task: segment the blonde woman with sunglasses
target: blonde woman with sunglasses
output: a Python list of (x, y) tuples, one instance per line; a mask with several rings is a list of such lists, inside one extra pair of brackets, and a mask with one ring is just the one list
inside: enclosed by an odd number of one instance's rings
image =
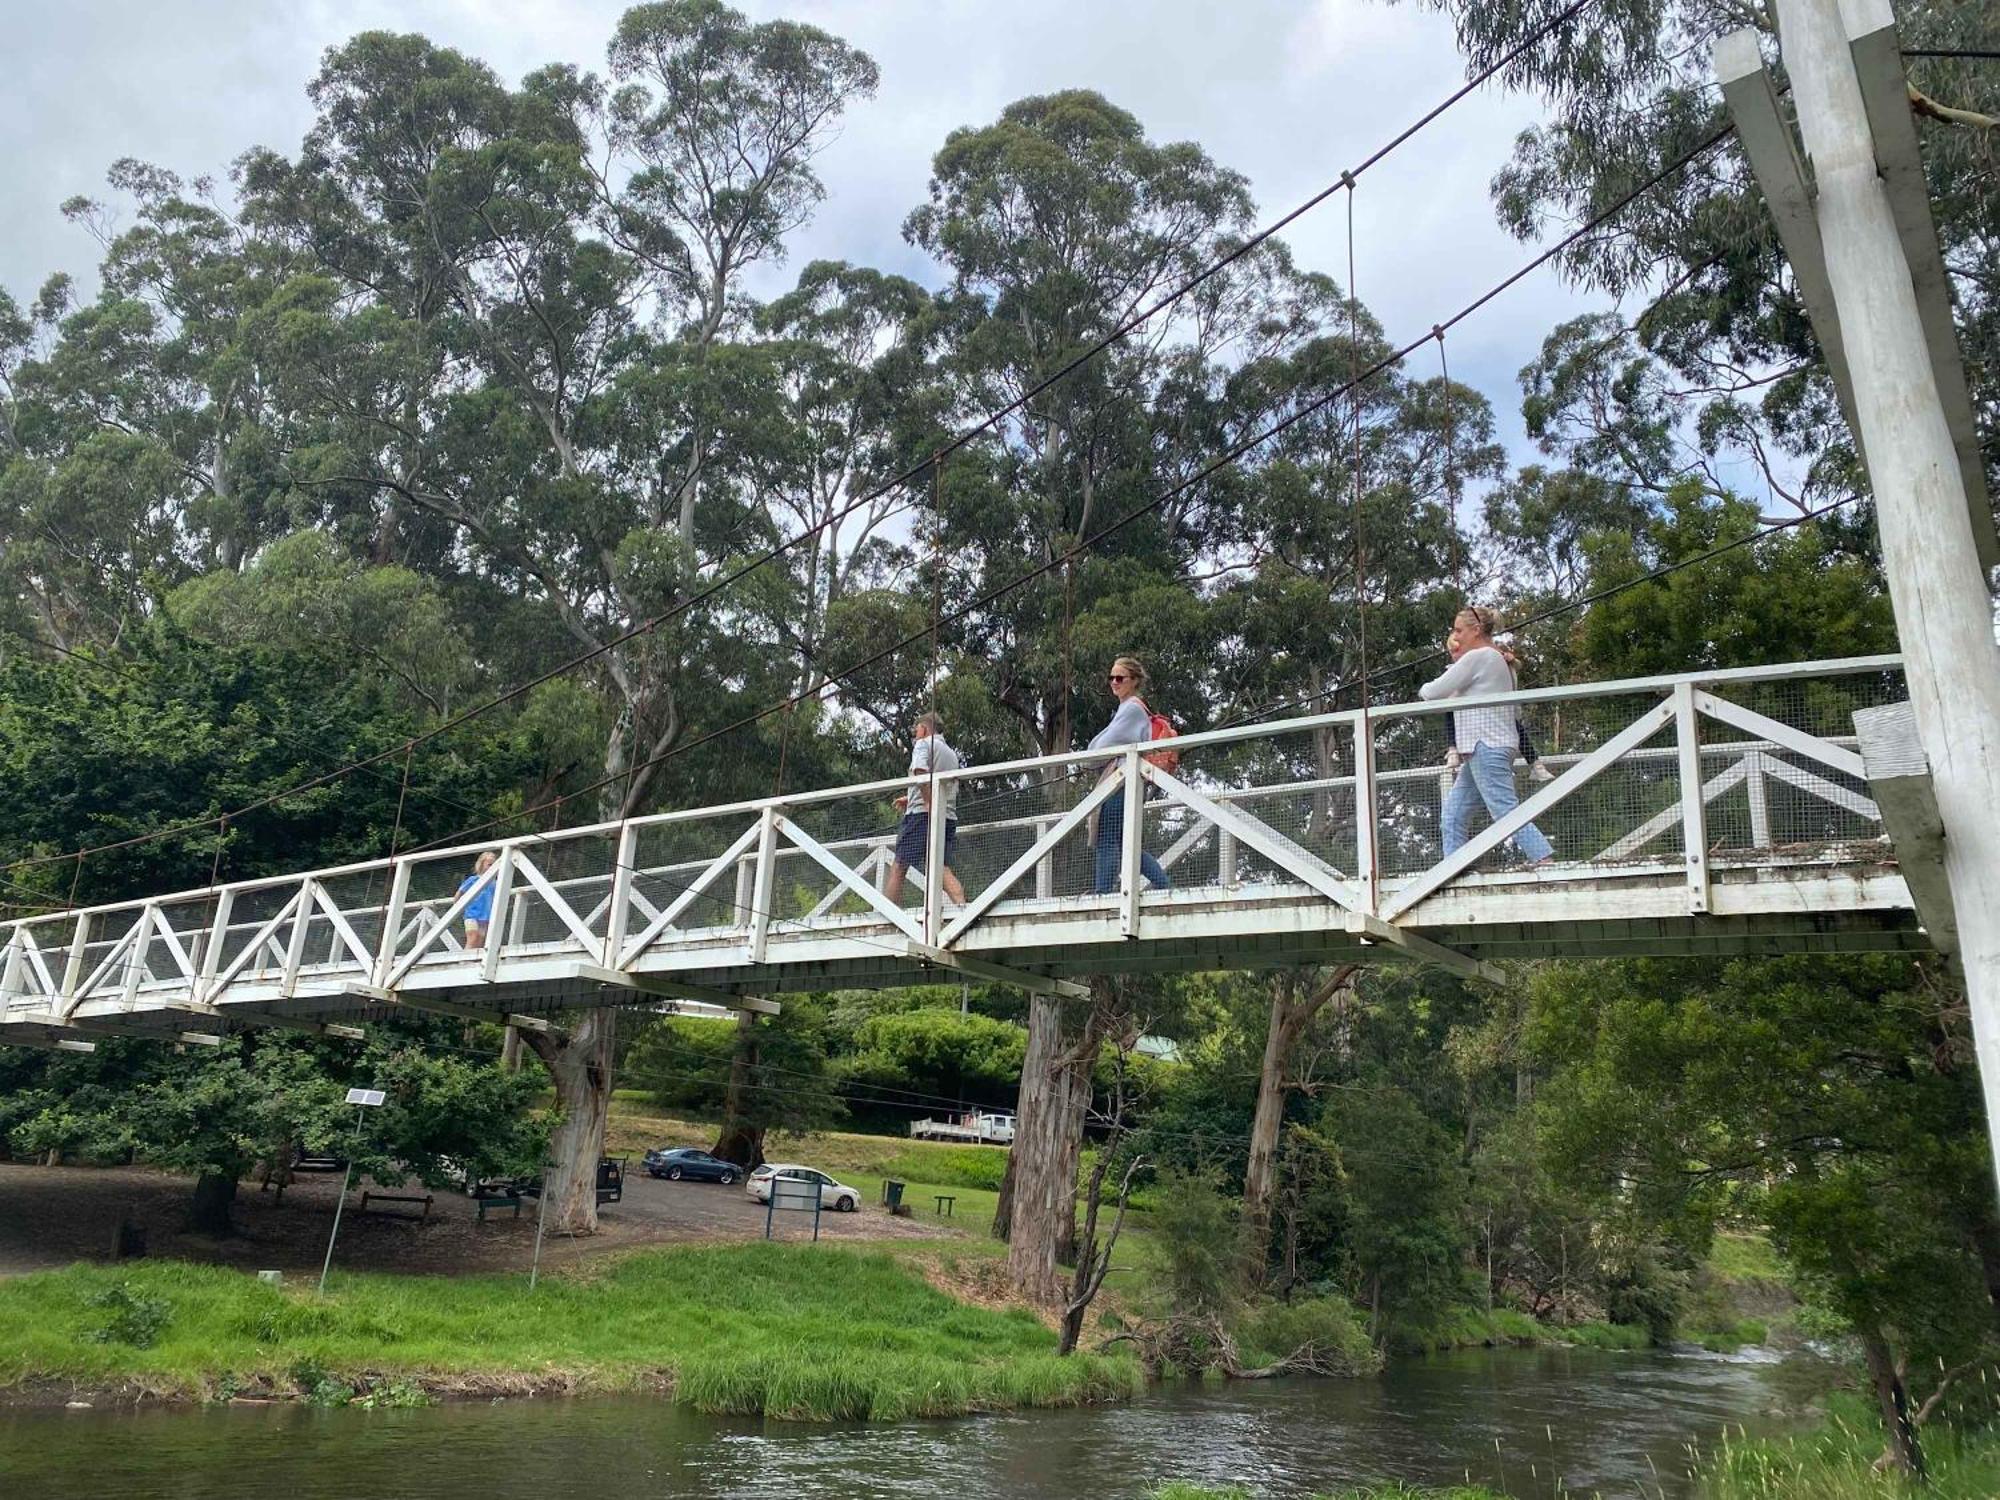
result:
[[(1088, 743), (1091, 750), (1148, 742), (1152, 740), (1152, 717), (1141, 695), (1148, 679), (1144, 666), (1132, 656), (1119, 656), (1112, 664), (1106, 681), (1117, 706), (1109, 723)], [(1095, 845), (1094, 891), (1100, 895), (1111, 891), (1119, 874), (1125, 800), (1123, 795), (1113, 795), (1099, 807)], [(1160, 889), (1170, 888), (1171, 882), (1156, 857), (1142, 849), (1140, 863), (1142, 876)], [(1118, 774), (1120, 761), (1106, 761), (1099, 780)]]

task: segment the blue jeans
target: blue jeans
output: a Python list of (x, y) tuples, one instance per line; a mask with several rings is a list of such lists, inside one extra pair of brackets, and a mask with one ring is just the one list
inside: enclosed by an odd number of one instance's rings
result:
[[(1094, 891), (1099, 894), (1110, 893), (1117, 886), (1122, 858), (1122, 839), (1125, 790), (1122, 786), (1098, 809), (1098, 828), (1095, 846), (1095, 868)], [(1170, 888), (1171, 883), (1164, 869), (1153, 855), (1141, 849), (1140, 867), (1142, 875), (1160, 889)]]
[[(1468, 824), (1476, 802), (1482, 800), (1492, 820), (1496, 822), (1514, 809), (1518, 801), (1512, 766), (1514, 749), (1490, 746), (1481, 741), (1465, 759), (1443, 807), (1443, 843), (1445, 856), (1451, 855), (1468, 841)], [(1553, 848), (1532, 822), (1513, 835), (1517, 849), (1532, 863), (1552, 856)]]

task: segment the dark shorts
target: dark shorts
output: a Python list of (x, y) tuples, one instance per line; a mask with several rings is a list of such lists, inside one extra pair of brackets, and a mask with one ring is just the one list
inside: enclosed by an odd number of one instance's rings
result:
[[(907, 867), (922, 870), (925, 866), (927, 854), (928, 816), (925, 812), (906, 813), (901, 821), (897, 838), (895, 856), (897, 862)], [(956, 820), (947, 820), (945, 827), (944, 849), (945, 863), (950, 866), (956, 835)]]

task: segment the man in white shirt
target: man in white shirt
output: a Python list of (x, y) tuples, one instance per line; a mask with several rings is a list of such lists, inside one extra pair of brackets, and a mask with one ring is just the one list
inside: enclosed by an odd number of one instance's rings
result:
[(899, 902), (908, 868), (925, 869), (927, 857), (929, 791), (934, 785), (938, 789), (945, 819), (944, 856), (941, 874), (945, 896), (961, 905), (965, 899), (963, 887), (950, 863), (955, 843), (959, 784), (956, 780), (938, 783), (931, 778), (960, 769), (961, 757), (943, 738), (943, 720), (936, 712), (927, 712), (916, 721), (909, 774), (926, 778), (896, 801), (905, 810), (899, 828), (894, 862), (882, 893), (892, 902)]
[[(1445, 800), (1443, 812), (1443, 847), (1448, 857), (1465, 843), (1475, 800), (1483, 802), (1491, 818), (1497, 822), (1518, 804), (1512, 766), (1518, 735), (1517, 715), (1511, 703), (1456, 709), (1453, 714), (1453, 748), (1462, 760), (1458, 776)], [(1419, 689), (1422, 699), (1479, 698), (1513, 691), (1512, 671), (1493, 641), (1494, 617), (1489, 610), (1470, 606), (1458, 614), (1453, 628), (1465, 650), (1443, 674)], [(1550, 862), (1554, 850), (1532, 822), (1517, 830), (1513, 842), (1532, 866)]]

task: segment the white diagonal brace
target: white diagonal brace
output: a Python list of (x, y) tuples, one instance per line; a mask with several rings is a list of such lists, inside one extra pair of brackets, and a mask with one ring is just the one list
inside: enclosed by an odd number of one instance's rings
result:
[(333, 927), (341, 944), (361, 966), (364, 973), (373, 967), (374, 955), (354, 929), (346, 916), (332, 899), (322, 884), (315, 882), (312, 888), (314, 901)]
[(601, 945), (598, 937), (576, 914), (573, 909), (523, 851), (516, 851), (515, 873), (524, 879), (543, 899), (552, 912), (560, 918), (580, 944), (589, 952), (597, 952)]
[[(1664, 809), (1599, 853), (1594, 860), (1602, 861), (1622, 858), (1647, 844), (1681, 820), (1683, 808), (1677, 803)], [(1710, 778), (1702, 787), (1704, 802), (1712, 802), (1748, 779), (1756, 751), (1737, 759), (1734, 765)]]
[(164, 913), (156, 907), (154, 911), (153, 930), (152, 936), (164, 943), (184, 977), (191, 980), (196, 977), (196, 967)]
[(421, 937), (409, 953), (402, 956), (391, 969), (382, 988), (393, 991), (439, 938), (439, 934), (450, 928), (481, 892), (490, 886), (492, 874), (489, 870), (487, 879), (466, 883), (443, 912), (436, 917), (436, 925), (430, 933)]
[(909, 913), (892, 903), (868, 881), (854, 869), (780, 813), (775, 820), (778, 833), (804, 852), (831, 875), (839, 885), (862, 898), (864, 902), (914, 940), (921, 942), (924, 935), (920, 923)]
[(965, 907), (940, 936), (936, 947), (948, 948), (1042, 858), (1056, 847), (1111, 795), (1122, 790), (1122, 784), (1114, 778), (1101, 781), (1010, 866)]
[(21, 944), (21, 959), (27, 969), (40, 982), (41, 992), (51, 998), (57, 994), (58, 988), (52, 977), (40, 948), (27, 928), (23, 927), (18, 930), (18, 938)]
[(995, 963), (913, 941), (906, 945), (910, 955), (927, 963), (955, 970), (965, 975), (1015, 987), (1031, 994), (1050, 994), (1072, 999), (1088, 1000), (1091, 993), (1087, 985)]
[(224, 967), (204, 994), (197, 997), (210, 1001), (236, 977), (262, 949), (284, 923), (292, 917), (299, 905), (307, 896), (306, 890), (302, 887), (269, 919), (252, 935), (234, 959)]
[(1162, 869), (1172, 870), (1180, 860), (1190, 853), (1216, 831), (1215, 825), (1205, 822), (1198, 822), (1179, 837), (1158, 857)]
[(1695, 705), (1699, 712), (1770, 741), (1780, 747), (1818, 761), (1861, 780), (1867, 779), (1863, 762), (1857, 753), (1829, 743), (1817, 737), (1697, 688), (1693, 694)]
[[(626, 967), (699, 898), (709, 883), (758, 840), (762, 823), (753, 823), (724, 851), (718, 856), (665, 907), (658, 912), (636, 938), (631, 941), (620, 956), (620, 967)], [(634, 889), (633, 895), (636, 900), (639, 893)]]
[(1411, 957), (1461, 975), (1494, 983), (1502, 983), (1507, 976), (1499, 966), (1472, 957), (1448, 946), (1363, 912), (1350, 911), (1346, 915), (1346, 929), (1367, 941), (1394, 946), (1407, 952)]
[(1157, 767), (1142, 762), (1144, 777), (1160, 787), (1169, 798), (1186, 806), (1205, 819), (1230, 833), (1238, 842), (1257, 850), (1283, 869), (1345, 910), (1357, 910), (1357, 893), (1352, 882), (1318, 856), (1265, 823), (1236, 808), (1205, 797), (1174, 776)]
[[(847, 894), (844, 883), (838, 883), (807, 913), (803, 921), (810, 922), (825, 914)], [(857, 876), (865, 877), (880, 868), (888, 852), (888, 845), (875, 847), (854, 869)], [(910, 871), (910, 875), (916, 877), (915, 883), (919, 889), (923, 888), (920, 871)]]
[(1601, 772), (1673, 721), (1673, 704), (1665, 700), (1649, 710), (1510, 811), (1384, 902), (1380, 915), (1392, 921), (1449, 882), (1534, 819), (1585, 786)]
[(1825, 801), (1840, 807), (1866, 820), (1880, 823), (1881, 819), (1880, 807), (1873, 799), (1784, 761), (1768, 757), (1764, 769), (1765, 773)]
[(149, 920), (143, 908), (138, 918), (117, 941), (97, 967), (72, 994), (66, 996), (65, 1012), (72, 1010), (96, 988), (98, 984), (125, 955)]

